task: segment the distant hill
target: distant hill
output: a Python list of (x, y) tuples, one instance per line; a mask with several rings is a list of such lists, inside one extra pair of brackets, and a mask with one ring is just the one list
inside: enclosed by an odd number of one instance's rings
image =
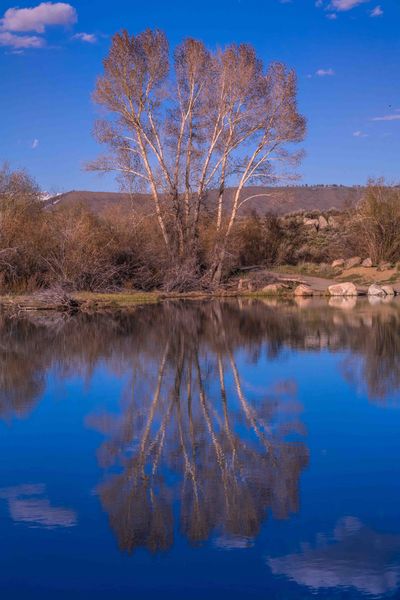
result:
[[(300, 186), (278, 187), (249, 187), (244, 190), (240, 200), (251, 197), (241, 208), (241, 214), (247, 214), (255, 212), (261, 215), (270, 212), (282, 215), (300, 210), (311, 211), (317, 209), (323, 212), (334, 208), (341, 210), (347, 206), (357, 203), (361, 197), (364, 187), (330, 186)], [(49, 206), (69, 206), (81, 204), (95, 212), (102, 213), (114, 210), (123, 211), (133, 209), (143, 214), (148, 214), (154, 210), (151, 198), (145, 194), (137, 194), (131, 195), (124, 193), (80, 191), (71, 191), (47, 200)], [(228, 208), (233, 198), (234, 188), (226, 190), (225, 203)], [(217, 191), (210, 191), (209, 196), (210, 200), (215, 197)]]

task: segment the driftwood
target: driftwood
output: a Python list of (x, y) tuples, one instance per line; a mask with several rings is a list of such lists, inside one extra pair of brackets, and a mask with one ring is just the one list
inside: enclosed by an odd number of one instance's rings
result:
[(46, 290), (42, 290), (31, 295), (25, 296), (9, 297), (2, 304), (7, 308), (17, 315), (23, 312), (40, 311), (49, 311), (66, 312), (70, 313), (75, 312), (80, 309), (82, 302), (74, 298), (61, 288), (53, 288)]

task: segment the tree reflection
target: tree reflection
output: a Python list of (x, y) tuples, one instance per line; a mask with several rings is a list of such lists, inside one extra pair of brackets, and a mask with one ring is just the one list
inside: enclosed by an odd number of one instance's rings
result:
[(130, 552), (140, 546), (153, 551), (166, 549), (172, 542), (174, 514), (179, 513), (181, 532), (193, 543), (203, 542), (215, 532), (234, 538), (256, 536), (269, 508), (281, 519), (298, 509), (298, 484), (301, 471), (307, 464), (308, 451), (301, 441), (286, 441), (289, 433), (303, 433), (297, 415), (300, 407), (293, 399), (296, 387), (289, 383), (251, 400), (246, 396), (221, 306), (214, 304), (206, 324), (202, 322), (202, 312), (184, 311), (173, 319), (179, 326), (157, 331), (162, 348), (157, 359), (149, 358), (145, 369), (139, 364), (134, 364), (129, 397), (125, 399), (123, 414), (119, 419), (104, 416), (91, 419), (91, 424), (100, 428), (107, 438), (98, 455), (104, 465), (118, 464), (123, 471), (109, 477), (99, 489), (101, 499), (122, 549)]

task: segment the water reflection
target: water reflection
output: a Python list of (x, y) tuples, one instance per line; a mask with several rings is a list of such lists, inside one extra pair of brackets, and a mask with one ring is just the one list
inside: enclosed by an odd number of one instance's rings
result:
[[(289, 433), (304, 433), (297, 416), (301, 408), (295, 399), (296, 387), (290, 382), (284, 382), (251, 402), (246, 395), (239, 371), (224, 325), (220, 308), (216, 306), (210, 326), (216, 328), (211, 337), (214, 347), (203, 341), (201, 323), (181, 321), (176, 331), (171, 329), (157, 360), (153, 358), (145, 371), (135, 364), (123, 412), (118, 419), (105, 415), (89, 420), (107, 436), (99, 454), (103, 465), (119, 464), (123, 471), (110, 477), (98, 490), (122, 550), (130, 551), (142, 546), (152, 551), (167, 549), (173, 542), (174, 503), (178, 505), (180, 529), (191, 543), (206, 541), (214, 531), (219, 533), (218, 544), (228, 548), (250, 543), (257, 534), (269, 508), (277, 518), (284, 518), (297, 509), (299, 477), (308, 460), (308, 452), (303, 442), (285, 441)], [(229, 378), (233, 385), (225, 385)]]
[[(0, 501), (5, 569), (0, 587), (9, 584), (19, 597), (27, 597), (24, 581), (43, 582), (44, 598), (52, 598), (61, 588), (69, 598), (89, 591), (96, 599), (101, 588), (107, 597), (147, 596), (201, 597), (204, 572), (210, 597), (238, 597), (270, 598), (396, 596), (400, 585), (400, 536), (387, 533), (397, 531), (398, 457), (400, 447), (396, 428), (399, 411), (388, 408), (389, 401), (400, 402), (400, 303), (378, 303), (297, 299), (282, 305), (276, 300), (238, 300), (169, 303), (139, 308), (130, 313), (31, 316), (14, 320), (0, 313), (0, 419), (7, 422), (0, 438), (3, 461)], [(351, 516), (340, 520), (331, 535), (315, 534), (320, 530), (329, 531), (341, 514), (361, 514), (363, 522)], [(21, 555), (34, 557), (32, 574), (26, 567), (20, 577)], [(162, 560), (135, 550), (167, 551)], [(298, 546), (296, 530), (307, 543)], [(275, 522), (292, 517), (289, 523)]]
[(17, 523), (23, 523), (32, 527), (42, 527), (48, 529), (71, 527), (77, 525), (77, 517), (74, 511), (66, 508), (54, 506), (50, 503), (46, 493), (46, 486), (42, 484), (26, 484), (13, 487), (5, 488), (0, 488), (0, 499), (7, 501), (11, 519)]
[(355, 588), (364, 593), (380, 597), (385, 594), (397, 590), (400, 582), (400, 536), (377, 532), (367, 527), (356, 518), (348, 517), (338, 522), (331, 540), (321, 535), (315, 547), (306, 547), (301, 553), (275, 558), (268, 558), (267, 563), (274, 574), (284, 575), (299, 584), (307, 586), (315, 592), (323, 588)]
[(384, 402), (387, 397), (400, 389), (400, 303), (393, 299), (389, 305), (381, 302), (377, 306), (370, 306), (367, 301), (357, 303), (355, 308), (348, 305), (348, 299), (335, 299), (331, 307), (325, 301), (318, 303), (308, 300), (299, 306), (298, 301), (282, 306), (265, 301), (229, 301), (224, 302), (167, 304), (142, 308), (133, 314), (118, 314), (82, 315), (70, 318), (54, 315), (50, 317), (34, 317), (16, 320), (0, 314), (0, 417), (8, 419), (28, 415), (44, 391), (46, 374), (49, 369), (55, 370), (59, 378), (79, 374), (89, 380), (95, 368), (103, 361), (117, 374), (124, 372), (134, 364), (137, 372), (140, 368), (146, 373), (150, 364), (165, 346), (167, 338), (171, 337), (171, 353), (178, 362), (179, 354), (175, 347), (182, 343), (182, 330), (186, 336), (185, 345), (192, 337), (191, 370), (199, 386), (196, 374), (195, 344), (215, 359), (224, 354), (225, 365), (232, 369), (231, 361), (226, 352), (234, 353), (241, 350), (254, 362), (265, 352), (269, 360), (276, 359), (286, 347), (300, 351), (348, 351), (343, 367), (345, 375), (354, 387), (366, 386), (366, 392), (372, 401)]

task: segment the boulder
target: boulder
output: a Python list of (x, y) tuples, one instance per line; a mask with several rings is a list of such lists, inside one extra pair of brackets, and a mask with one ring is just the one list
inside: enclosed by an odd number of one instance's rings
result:
[(319, 229), (326, 229), (328, 226), (328, 221), (322, 214), (320, 217), (319, 215), (318, 221), (319, 225)]
[(263, 294), (268, 295), (277, 295), (285, 292), (289, 289), (287, 285), (280, 283), (273, 283), (275, 284), (270, 284), (266, 286), (261, 290)]
[(368, 291), (368, 296), (385, 296), (386, 294), (382, 287), (376, 284), (373, 284), (369, 286)]
[(303, 224), (306, 226), (310, 227), (314, 226), (316, 228), (320, 227), (319, 226), (319, 221), (318, 219), (304, 218), (303, 220)]
[(295, 296), (302, 296), (304, 297), (309, 296), (313, 296), (313, 291), (311, 287), (307, 285), (304, 284), (300, 284), (295, 288), (294, 293)]
[(350, 269), (360, 265), (362, 261), (360, 257), (353, 257), (345, 261), (344, 266), (345, 269)]
[(343, 268), (345, 263), (344, 259), (336, 259), (338, 260), (334, 260), (331, 265), (334, 268)]
[(362, 261), (361, 266), (369, 268), (373, 266), (372, 259), (370, 258), (366, 258), (366, 259)]
[(384, 285), (383, 284), (382, 289), (387, 296), (394, 296), (395, 294), (395, 292), (392, 286), (388, 285)]
[(392, 263), (388, 262), (381, 262), (380, 264), (379, 262), (378, 270), (380, 271), (391, 270), (393, 267)]
[(334, 228), (338, 228), (339, 226), (338, 220), (333, 216), (329, 216), (328, 219), (328, 223), (330, 227)]
[(340, 283), (332, 285), (328, 287), (329, 294), (332, 296), (357, 296), (358, 292), (356, 287), (353, 283), (349, 282), (343, 282), (345, 283)]

